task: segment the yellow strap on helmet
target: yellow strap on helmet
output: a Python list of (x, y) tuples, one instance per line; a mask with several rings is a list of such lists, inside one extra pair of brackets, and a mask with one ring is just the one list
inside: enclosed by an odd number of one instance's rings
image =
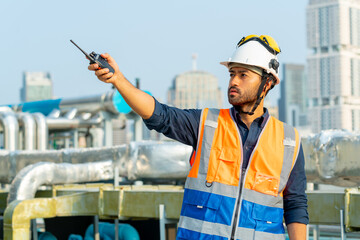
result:
[(237, 47), (239, 47), (249, 41), (250, 41), (254, 40), (259, 42), (269, 51), (275, 55), (276, 55), (281, 52), (280, 48), (276, 42), (271, 36), (267, 35), (263, 35), (259, 36), (259, 35), (252, 34), (242, 38), (239, 42), (238, 41)]

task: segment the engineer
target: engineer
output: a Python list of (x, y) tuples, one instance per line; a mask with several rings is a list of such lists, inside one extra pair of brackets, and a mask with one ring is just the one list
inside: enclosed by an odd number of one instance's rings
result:
[(269, 36), (250, 35), (240, 40), (234, 53), (229, 60), (221, 63), (227, 67), (230, 74), (228, 90), (228, 101), (233, 107), (229, 109), (190, 109), (184, 110), (161, 104), (151, 96), (136, 88), (125, 78), (113, 58), (108, 54), (101, 54), (115, 70), (114, 74), (105, 69), (98, 70), (97, 64), (90, 65), (88, 69), (94, 71), (99, 80), (113, 84), (131, 108), (142, 117), (148, 128), (162, 133), (168, 137), (193, 147), (194, 150), (190, 160), (191, 168), (186, 180), (181, 214), (178, 226), (177, 239), (247, 240), (252, 239), (284, 239), (284, 219), (290, 240), (306, 240), (306, 227), (308, 223), (307, 198), (305, 193), (306, 181), (303, 152), (298, 131), (294, 128), (272, 117), (264, 106), (264, 98), (271, 89), (280, 82), (278, 72), (280, 66), (276, 55), (281, 52), (275, 40)]

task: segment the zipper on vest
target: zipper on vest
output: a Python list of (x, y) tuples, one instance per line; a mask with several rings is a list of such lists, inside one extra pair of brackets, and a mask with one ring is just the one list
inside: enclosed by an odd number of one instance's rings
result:
[(235, 233), (239, 216), (239, 211), (241, 195), (243, 186), (244, 174), (245, 176), (246, 169), (242, 168), (241, 173), (241, 177), (240, 186), (239, 195), (237, 199), (235, 211), (235, 214), (233, 224), (231, 236), (231, 238), (229, 239), (234, 240), (235, 238)]

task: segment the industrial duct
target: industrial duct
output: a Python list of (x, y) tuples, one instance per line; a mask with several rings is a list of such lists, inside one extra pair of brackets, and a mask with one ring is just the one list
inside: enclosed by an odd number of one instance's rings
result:
[(302, 141), (305, 157), (305, 168), (308, 182), (328, 184), (346, 187), (360, 186), (360, 163), (359, 159), (360, 139), (360, 135), (344, 130), (327, 130), (313, 136), (303, 139)]
[(8, 202), (15, 200), (27, 199), (33, 197), (38, 187), (44, 184), (59, 184), (100, 181), (108, 180), (113, 178), (113, 170), (116, 166), (119, 171), (119, 175), (127, 178), (131, 180), (142, 179), (154, 179), (159, 180), (180, 179), (184, 179), (189, 170), (188, 160), (192, 148), (175, 142), (140, 142), (122, 146), (104, 148), (72, 149), (53, 151), (29, 151), (9, 152), (5, 153), (0, 150), (0, 165), (0, 177), (1, 181), (8, 180), (14, 178), (11, 185)]

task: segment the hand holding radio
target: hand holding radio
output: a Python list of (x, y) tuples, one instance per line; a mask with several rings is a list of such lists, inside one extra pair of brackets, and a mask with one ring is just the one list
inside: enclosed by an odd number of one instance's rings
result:
[(116, 62), (115, 61), (109, 54), (105, 53), (106, 54), (101, 54), (101, 55), (109, 64), (113, 66), (115, 70), (114, 74), (110, 72), (111, 71), (106, 68), (102, 69), (99, 69), (97, 64), (90, 64), (88, 67), (89, 70), (94, 71), (95, 71), (95, 75), (99, 78), (98, 79), (104, 82), (109, 83), (115, 84), (116, 82), (120, 83), (120, 81), (126, 78), (123, 75), (120, 71)]
[(87, 57), (90, 62), (90, 64), (92, 64), (96, 63), (100, 69), (108, 68), (110, 73), (111, 71), (112, 73), (116, 72), (114, 70), (109, 64), (106, 59), (101, 56), (101, 55), (94, 52), (94, 51), (89, 54), (80, 48), (74, 41), (70, 40), (83, 54)]
[(92, 52), (89, 54), (80, 48), (74, 41), (70, 40), (86, 57), (90, 62), (90, 64), (88, 67), (89, 70), (94, 71), (99, 80), (103, 81), (103, 82), (115, 84), (116, 80), (120, 80), (124, 77), (120, 71), (114, 59), (108, 54), (98, 54), (94, 52)]

